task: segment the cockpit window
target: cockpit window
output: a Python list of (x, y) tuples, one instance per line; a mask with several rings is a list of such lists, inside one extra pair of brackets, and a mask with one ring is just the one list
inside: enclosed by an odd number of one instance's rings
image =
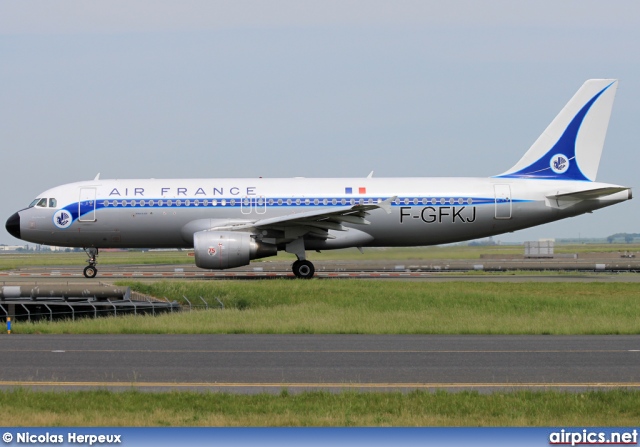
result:
[(32, 201), (28, 208), (32, 208), (33, 207), (37, 204), (40, 199), (41, 198), (36, 198), (36, 199)]
[(52, 208), (56, 208), (57, 206), (57, 200), (54, 198), (50, 198), (49, 201), (49, 207)]
[(36, 206), (41, 207), (47, 207), (47, 200), (46, 198), (42, 198), (37, 204)]

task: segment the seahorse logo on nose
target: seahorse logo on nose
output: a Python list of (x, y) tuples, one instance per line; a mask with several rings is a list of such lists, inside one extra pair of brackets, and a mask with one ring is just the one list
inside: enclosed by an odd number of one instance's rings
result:
[(60, 210), (55, 213), (53, 217), (53, 221), (56, 227), (63, 229), (68, 228), (72, 223), (71, 215), (68, 211), (64, 210)]

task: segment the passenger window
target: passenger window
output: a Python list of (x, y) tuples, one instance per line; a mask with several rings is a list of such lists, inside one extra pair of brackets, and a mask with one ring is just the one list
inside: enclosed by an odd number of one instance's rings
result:
[(49, 201), (49, 207), (52, 208), (56, 208), (57, 206), (57, 200), (54, 198), (50, 198)]
[(41, 207), (47, 207), (47, 200), (46, 198), (42, 198), (37, 204), (36, 206)]

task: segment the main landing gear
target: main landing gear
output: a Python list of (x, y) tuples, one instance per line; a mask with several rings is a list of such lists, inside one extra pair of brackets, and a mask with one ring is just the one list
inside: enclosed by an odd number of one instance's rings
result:
[(293, 273), (297, 278), (306, 279), (311, 279), (315, 272), (314, 264), (307, 260), (298, 260), (293, 263), (292, 268)]
[(296, 255), (297, 259), (292, 265), (292, 271), (297, 278), (306, 279), (311, 279), (315, 272), (314, 266), (310, 261), (306, 260), (305, 247), (303, 238), (298, 238), (286, 244), (286, 251)]
[(97, 274), (97, 270), (96, 265), (97, 263), (96, 258), (98, 254), (98, 248), (85, 248), (84, 250), (87, 255), (89, 259), (87, 261), (89, 265), (85, 267), (83, 273), (86, 278), (94, 278)]

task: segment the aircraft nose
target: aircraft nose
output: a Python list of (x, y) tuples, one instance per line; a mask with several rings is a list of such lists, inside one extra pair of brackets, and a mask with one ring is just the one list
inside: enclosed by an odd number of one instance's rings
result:
[(7, 220), (6, 225), (6, 229), (10, 234), (16, 238), (20, 239), (20, 218), (19, 213), (16, 212)]

